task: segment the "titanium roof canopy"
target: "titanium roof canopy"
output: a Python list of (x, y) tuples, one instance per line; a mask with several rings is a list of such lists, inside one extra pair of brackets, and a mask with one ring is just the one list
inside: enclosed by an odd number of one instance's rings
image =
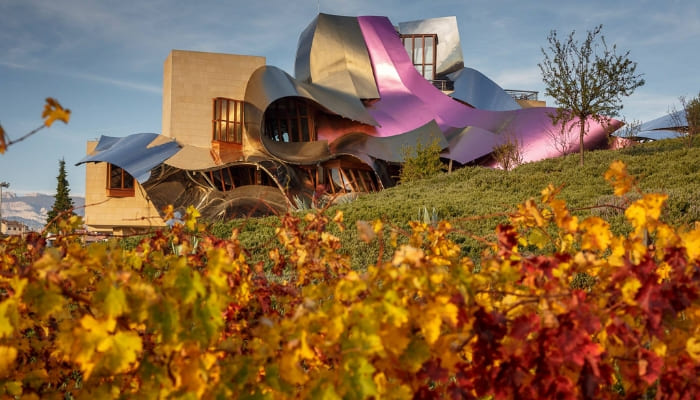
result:
[(295, 67), (295, 78), (302, 82), (330, 88), (361, 99), (375, 99), (379, 97), (371, 63), (360, 27), (357, 18), (324, 14), (320, 13), (302, 33), (299, 39), (296, 56)]
[(437, 34), (436, 61), (436, 66), (435, 73), (436, 79), (443, 79), (447, 75), (457, 71), (464, 67), (464, 63), (456, 16), (446, 16), (448, 17), (433, 18), (399, 23), (399, 30), (400, 34)]

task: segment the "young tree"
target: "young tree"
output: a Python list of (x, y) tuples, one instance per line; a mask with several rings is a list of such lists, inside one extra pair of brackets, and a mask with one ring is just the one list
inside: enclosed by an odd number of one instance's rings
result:
[(641, 74), (636, 74), (637, 63), (628, 59), (629, 51), (618, 56), (616, 45), (609, 47), (601, 34), (602, 24), (587, 33), (586, 39), (580, 44), (574, 37), (576, 31), (572, 31), (564, 41), (560, 40), (555, 30), (551, 31), (548, 37), (549, 46), (547, 50), (541, 49), (544, 56), (543, 62), (539, 64), (545, 86), (545, 94), (554, 98), (560, 108), (557, 112), (551, 115), (552, 120), (555, 125), (578, 117), (579, 133), (580, 161), (582, 166), (584, 161), (584, 138), (589, 117), (604, 125), (609, 124), (611, 117), (615, 117), (623, 107), (621, 100), (623, 96), (628, 96), (645, 83)]
[(415, 147), (404, 146), (401, 151), (404, 160), (400, 174), (400, 181), (403, 183), (432, 177), (442, 172), (445, 168), (440, 159), (440, 153), (442, 149), (439, 141), (436, 137), (430, 144), (426, 145), (419, 141), (417, 142)]
[(685, 142), (688, 147), (692, 147), (693, 141), (696, 136), (700, 135), (700, 92), (697, 97), (692, 98), (689, 100), (684, 96), (678, 97), (682, 107), (680, 111), (673, 108), (670, 114), (676, 129), (680, 131)]
[(70, 195), (70, 190), (66, 174), (65, 165), (65, 160), (61, 159), (59, 162), (59, 174), (57, 177), (57, 186), (54, 204), (52, 208), (47, 215), (47, 223), (49, 223), (61, 213), (68, 212), (72, 215), (74, 215), (73, 210), (74, 205)]

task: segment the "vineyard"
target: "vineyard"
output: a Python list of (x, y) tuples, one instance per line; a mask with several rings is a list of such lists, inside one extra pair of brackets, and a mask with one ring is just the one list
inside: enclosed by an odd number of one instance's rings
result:
[[(409, 230), (378, 218), (344, 226), (343, 212), (315, 211), (302, 216), (291, 214), (281, 217), (275, 235), (277, 243), (262, 261), (254, 261), (239, 239), (238, 229), (225, 239), (210, 234), (192, 207), (181, 224), (144, 238), (129, 250), (116, 241), (83, 245), (73, 231), (83, 224), (77, 216), (59, 222), (59, 235), (51, 248), (41, 235), (0, 240), (0, 392), (11, 398), (116, 398), (128, 397), (237, 398), (456, 398), (665, 398), (694, 399), (700, 395), (700, 225), (673, 227), (662, 220), (667, 194), (644, 193), (623, 162), (613, 162), (604, 174), (617, 197), (632, 199), (621, 209), (627, 228), (624, 234), (614, 233), (604, 216), (576, 217), (560, 197), (561, 188), (548, 185), (537, 198), (520, 203), (490, 235), (473, 237), (484, 249), (478, 257), (467, 257), (451, 238), (460, 229), (449, 222), (411, 222)], [(354, 269), (337, 233), (353, 229), (366, 245), (376, 247), (376, 262)]]

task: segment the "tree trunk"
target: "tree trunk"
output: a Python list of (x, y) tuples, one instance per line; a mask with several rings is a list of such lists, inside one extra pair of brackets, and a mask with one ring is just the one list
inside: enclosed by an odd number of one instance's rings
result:
[(585, 126), (585, 122), (586, 118), (584, 117), (579, 117), (580, 134), (579, 135), (580, 157), (580, 166), (584, 166), (584, 144)]

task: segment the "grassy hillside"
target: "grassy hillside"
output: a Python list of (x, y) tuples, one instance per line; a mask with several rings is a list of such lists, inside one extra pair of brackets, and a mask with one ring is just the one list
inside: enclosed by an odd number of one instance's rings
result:
[[(666, 140), (636, 146), (621, 150), (596, 151), (587, 153), (585, 166), (579, 167), (577, 155), (522, 165), (511, 172), (480, 167), (468, 167), (431, 179), (408, 183), (374, 194), (363, 195), (352, 203), (332, 208), (328, 213), (332, 216), (337, 208), (343, 210), (347, 229), (343, 232), (334, 232), (342, 238), (344, 251), (352, 255), (355, 268), (365, 266), (376, 261), (378, 252), (377, 243), (368, 245), (357, 240), (356, 221), (382, 219), (386, 224), (401, 228), (406, 227), (409, 221), (418, 219), (419, 208), (436, 209), (440, 219), (449, 219), (462, 231), (454, 234), (454, 239), (468, 256), (477, 256), (484, 247), (469, 236), (473, 234), (482, 237), (492, 235), (497, 224), (506, 218), (502, 214), (514, 210), (517, 204), (529, 198), (539, 199), (541, 190), (550, 183), (563, 188), (560, 196), (582, 217), (593, 213), (604, 216), (618, 233), (627, 229), (622, 213), (612, 208), (590, 208), (602, 204), (624, 205), (624, 201), (613, 196), (612, 189), (602, 176), (614, 160), (623, 160), (633, 175), (638, 177), (639, 186), (646, 192), (663, 192), (670, 195), (664, 219), (675, 225), (690, 224), (700, 220), (700, 144), (688, 149), (679, 140)], [(233, 227), (241, 229), (241, 240), (255, 258), (264, 260), (269, 249), (276, 245), (274, 229), (278, 221), (276, 217), (258, 219), (238, 220), (214, 226), (213, 230), (216, 235), (228, 237)]]

